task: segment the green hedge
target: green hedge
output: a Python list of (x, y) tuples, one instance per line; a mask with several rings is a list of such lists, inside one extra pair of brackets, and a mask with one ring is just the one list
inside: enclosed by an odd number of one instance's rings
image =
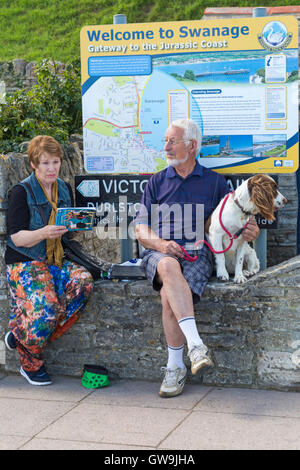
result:
[(80, 72), (79, 62), (66, 65), (65, 71), (59, 73), (57, 64), (50, 60), (44, 60), (36, 66), (37, 84), (29, 90), (24, 89), (15, 92), (6, 97), (6, 103), (0, 105), (0, 152), (18, 151), (20, 143), (30, 139), (37, 135), (51, 135), (62, 143), (66, 142), (72, 133), (82, 132)]

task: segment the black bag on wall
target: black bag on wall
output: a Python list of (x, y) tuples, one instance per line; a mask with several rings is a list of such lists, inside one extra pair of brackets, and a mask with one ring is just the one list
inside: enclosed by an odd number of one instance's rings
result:
[(64, 254), (67, 259), (80, 265), (86, 268), (91, 274), (94, 280), (100, 279), (102, 270), (98, 259), (87, 252), (78, 241), (66, 238), (64, 238), (63, 241)]

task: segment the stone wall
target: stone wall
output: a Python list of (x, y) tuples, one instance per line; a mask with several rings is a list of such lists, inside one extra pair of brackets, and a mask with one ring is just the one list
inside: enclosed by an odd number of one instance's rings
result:
[[(16, 59), (6, 62), (0, 62), (0, 81), (4, 82), (6, 86), (6, 93), (11, 93), (19, 89), (30, 88), (37, 83), (35, 71), (36, 62), (29, 62), (23, 59)], [(59, 62), (55, 62), (60, 70), (64, 70), (65, 65)]]
[[(300, 311), (299, 307), (300, 257), (295, 258), (260, 273), (242, 285), (212, 281), (207, 285), (202, 301), (196, 306), (196, 318), (200, 334), (210, 350), (216, 367), (201, 377), (188, 376), (191, 382), (220, 386), (234, 386), (252, 388), (263, 388), (300, 391)], [(80, 321), (62, 338), (50, 344), (46, 352), (47, 367), (51, 373), (80, 376), (84, 363), (100, 364), (108, 368), (110, 378), (129, 378), (159, 381), (161, 377), (160, 368), (166, 364), (166, 347), (162, 331), (160, 298), (147, 281), (123, 282), (101, 281), (96, 283), (94, 292), (86, 310)], [(6, 371), (17, 371), (19, 366), (16, 353), (6, 351), (0, 341), (0, 362)], [(0, 338), (6, 330), (7, 305), (0, 298)]]
[(279, 210), (277, 214), (278, 220), (277, 229), (267, 230), (267, 266), (272, 266), (290, 258), (297, 254), (297, 231), (298, 209), (298, 194), (296, 177), (296, 173), (288, 175), (278, 175), (278, 183), (280, 192), (288, 199), (288, 203), (283, 210)]

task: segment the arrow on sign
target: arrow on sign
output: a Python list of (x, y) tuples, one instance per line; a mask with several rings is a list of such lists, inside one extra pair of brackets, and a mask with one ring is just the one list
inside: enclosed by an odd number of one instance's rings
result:
[(76, 189), (85, 197), (100, 197), (100, 193), (99, 182), (98, 180), (83, 180), (77, 187)]

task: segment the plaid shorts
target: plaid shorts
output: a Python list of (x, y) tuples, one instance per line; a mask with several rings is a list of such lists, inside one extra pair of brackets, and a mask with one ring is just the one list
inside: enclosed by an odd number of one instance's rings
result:
[[(158, 291), (162, 288), (162, 284), (159, 280), (157, 275), (157, 263), (164, 257), (171, 257), (176, 259), (181, 266), (182, 272), (193, 294), (193, 299), (195, 303), (199, 300), (210, 277), (211, 277), (213, 270), (213, 259), (212, 254), (205, 245), (198, 253), (197, 261), (191, 262), (171, 255), (167, 255), (154, 250), (145, 250), (142, 255), (142, 261), (141, 266), (144, 270), (147, 278), (152, 284), (153, 288)], [(187, 252), (194, 257), (195, 252)]]

